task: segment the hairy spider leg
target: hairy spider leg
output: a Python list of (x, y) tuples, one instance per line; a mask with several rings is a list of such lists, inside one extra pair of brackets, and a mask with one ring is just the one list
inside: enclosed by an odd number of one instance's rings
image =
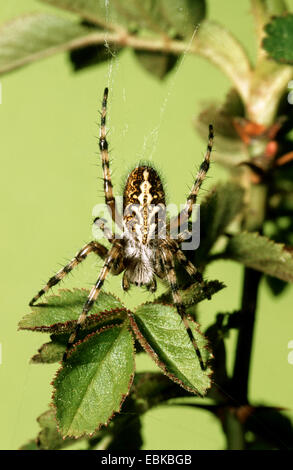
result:
[(102, 104), (101, 119), (100, 129), (99, 146), (101, 154), (104, 186), (105, 201), (110, 211), (113, 220), (121, 229), (122, 225), (122, 221), (121, 216), (116, 208), (115, 200), (113, 190), (113, 185), (111, 179), (111, 175), (109, 159), (108, 144), (106, 136), (106, 116), (107, 110), (108, 88), (105, 88), (103, 98)]
[(111, 243), (113, 243), (115, 239), (115, 235), (114, 235), (109, 227), (108, 228), (107, 222), (105, 219), (98, 217), (96, 217), (93, 222), (93, 224), (97, 226), (100, 230), (101, 229), (106, 239)]
[(176, 309), (181, 318), (186, 329), (188, 335), (192, 343), (198, 358), (200, 365), (201, 369), (204, 370), (205, 366), (199, 349), (190, 327), (188, 323), (188, 319), (179, 289), (176, 276), (174, 263), (172, 254), (171, 249), (165, 248), (162, 251), (162, 258), (166, 274), (167, 279), (170, 285), (173, 298)]
[(167, 237), (167, 242), (168, 246), (171, 251), (175, 256), (177, 260), (185, 269), (191, 278), (196, 282), (202, 283), (203, 281), (202, 274), (197, 269), (192, 262), (188, 260), (186, 256), (180, 248), (180, 247), (177, 240), (174, 240), (169, 237)]
[(93, 306), (100, 292), (106, 278), (112, 266), (115, 261), (120, 255), (122, 246), (117, 240), (109, 251), (96, 283), (92, 288), (89, 295), (87, 300), (84, 305), (82, 312), (77, 320), (77, 324), (75, 329), (70, 336), (68, 341), (66, 350), (63, 356), (63, 361), (66, 361), (69, 350), (74, 342), (79, 331), (84, 323), (88, 313)]
[(94, 252), (103, 259), (105, 259), (107, 255), (108, 251), (106, 247), (99, 243), (95, 241), (91, 241), (91, 242), (85, 245), (68, 264), (59, 271), (54, 276), (50, 278), (45, 287), (41, 289), (35, 297), (30, 301), (29, 305), (31, 306), (42, 296), (51, 288), (57, 284), (71, 271), (79, 264), (84, 260), (85, 260), (89, 253)]
[[(210, 158), (212, 150), (213, 145), (214, 135), (213, 127), (210, 123), (209, 128), (208, 143), (204, 159), (201, 164), (194, 183), (184, 208), (178, 215), (170, 221), (170, 232), (172, 233), (174, 229), (178, 230), (179, 225), (186, 223), (190, 217), (192, 213), (193, 207), (196, 202), (199, 190), (204, 180), (209, 169), (210, 163)], [(180, 238), (181, 233), (179, 233)]]

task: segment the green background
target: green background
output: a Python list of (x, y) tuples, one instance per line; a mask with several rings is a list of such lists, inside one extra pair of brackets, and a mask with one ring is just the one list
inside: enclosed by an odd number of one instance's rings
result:
[[(164, 174), (170, 201), (178, 204), (183, 203), (205, 149), (205, 144), (194, 131), (191, 119), (198, 113), (201, 101), (222, 100), (230, 85), (228, 79), (202, 58), (185, 56), (179, 65), (164, 82), (159, 82), (141, 68), (134, 59), (131, 51), (126, 50), (110, 63), (74, 74), (65, 54), (50, 58), (0, 78), (2, 89), (2, 102), (0, 106), (1, 200), (1, 323), (0, 342), (2, 346), (0, 418), (0, 448), (5, 449), (17, 448), (38, 433), (37, 416), (46, 410), (51, 396), (50, 383), (57, 369), (56, 365), (29, 365), (29, 359), (49, 336), (17, 331), (17, 323), (24, 314), (29, 312), (28, 301), (57, 270), (67, 262), (83, 244), (91, 239), (92, 207), (103, 200), (100, 163), (97, 152), (98, 112), (104, 86), (109, 85), (109, 139), (112, 149), (114, 185), (120, 189), (121, 177), (129, 166), (150, 155)], [(250, 387), (251, 402), (285, 407), (290, 416), (293, 403), (293, 366), (288, 363), (288, 342), (293, 339), (291, 286), (277, 300), (262, 283), (254, 342)], [(144, 449), (224, 449), (226, 444), (219, 422), (208, 413), (189, 408), (159, 407), (143, 416)], [(207, 273), (207, 278), (223, 280), (228, 287), (209, 301), (200, 304), (200, 321), (204, 329), (219, 311), (231, 311), (239, 306), (242, 268), (233, 262), (214, 263)], [(253, 24), (248, 0), (209, 0), (208, 16), (227, 26), (245, 45), (253, 58), (254, 54)], [(92, 256), (63, 283), (63, 287), (90, 287), (95, 282), (101, 262)], [(37, 11), (57, 11), (32, 0), (1, 2), (0, 21), (6, 21), (24, 12)], [(104, 289), (117, 293), (130, 307), (151, 298), (149, 294), (134, 288), (128, 295), (122, 294), (119, 277), (109, 279)], [(205, 195), (207, 189), (228, 176), (215, 162), (200, 197)], [(151, 360), (139, 355), (136, 370), (156, 369)], [(235, 337), (232, 333), (228, 341), (229, 351), (233, 351)], [(228, 357), (230, 370), (233, 357)]]

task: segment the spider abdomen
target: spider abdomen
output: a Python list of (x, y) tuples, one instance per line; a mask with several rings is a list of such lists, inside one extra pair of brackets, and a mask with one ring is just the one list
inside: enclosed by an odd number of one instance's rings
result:
[(132, 170), (127, 179), (126, 184), (124, 189), (123, 202), (124, 209), (131, 204), (138, 204), (143, 205), (144, 203), (151, 204), (165, 204), (165, 194), (161, 180), (156, 170), (150, 166), (138, 166)]
[(155, 238), (158, 233), (158, 228), (160, 224), (164, 223), (165, 205), (165, 194), (161, 180), (157, 172), (150, 166), (137, 166), (129, 175), (125, 187), (123, 197), (123, 212), (124, 230), (132, 234), (133, 238), (144, 245), (148, 244), (150, 240)]

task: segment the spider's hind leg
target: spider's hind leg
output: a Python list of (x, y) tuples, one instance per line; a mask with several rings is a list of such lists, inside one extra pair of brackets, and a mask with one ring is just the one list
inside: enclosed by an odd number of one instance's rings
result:
[(202, 284), (203, 282), (203, 278), (201, 273), (194, 265), (191, 261), (187, 259), (186, 255), (184, 253), (180, 248), (179, 243), (175, 240), (168, 238), (167, 241), (170, 250), (175, 256), (180, 265), (182, 265), (193, 281)]
[(127, 275), (126, 271), (123, 272), (122, 281), (122, 288), (124, 291), (128, 291), (130, 287), (130, 285)]
[(147, 290), (151, 292), (151, 293), (155, 293), (157, 289), (157, 282), (154, 276), (151, 282), (152, 283), (147, 284), (146, 286)]
[(176, 276), (174, 263), (172, 253), (170, 249), (164, 246), (162, 250), (162, 258), (167, 279), (170, 285), (175, 306), (177, 311), (181, 318), (186, 329), (188, 335), (192, 343), (199, 361), (201, 369), (205, 370), (206, 368), (199, 349), (188, 322), (188, 317), (186, 313), (185, 309), (179, 289)]

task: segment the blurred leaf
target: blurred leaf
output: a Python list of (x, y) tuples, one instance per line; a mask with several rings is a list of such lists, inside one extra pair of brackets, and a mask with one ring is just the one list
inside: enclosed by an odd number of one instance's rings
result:
[(103, 0), (63, 0), (40, 0), (43, 2), (78, 14), (85, 19), (99, 25), (104, 25), (111, 29), (115, 29), (122, 25), (128, 30), (137, 29), (148, 29), (155, 32), (178, 33), (184, 37), (192, 34), (196, 26), (205, 16), (205, 0), (180, 0), (179, 4), (177, 0), (144, 0), (144, 2), (137, 0), (129, 0), (125, 3), (120, 0), (112, 0), (108, 3)]
[(62, 436), (70, 436), (79, 437), (86, 434), (91, 435), (103, 425), (107, 424), (114, 414), (120, 410), (121, 405), (128, 393), (132, 382), (134, 371), (134, 353), (133, 338), (127, 326), (106, 327), (100, 331), (92, 334), (74, 346), (65, 364), (58, 372), (53, 384), (55, 390), (53, 400), (56, 410), (58, 425)]
[[(215, 323), (209, 326), (205, 332), (205, 335), (208, 340), (212, 350), (213, 356), (211, 360), (210, 365), (213, 371), (213, 381), (216, 385), (216, 391), (219, 387), (226, 389), (226, 385), (228, 381), (228, 377), (226, 364), (227, 360), (226, 355), (226, 349), (224, 339), (224, 335), (221, 329), (221, 325), (218, 320)], [(211, 391), (209, 391), (209, 397), (211, 397)]]
[(282, 98), (287, 89), (289, 81), (293, 78), (293, 69), (291, 66), (281, 65), (272, 60), (265, 59), (259, 62), (257, 68), (251, 77), (251, 85), (249, 98), (247, 100), (247, 111), (250, 121), (269, 127), (274, 122), (279, 105)]
[(62, 358), (66, 348), (66, 345), (61, 343), (51, 341), (42, 345), (37, 354), (36, 354), (32, 357), (30, 362), (33, 363), (52, 363), (60, 361)]
[(263, 47), (274, 60), (281, 63), (293, 64), (293, 14), (289, 14), (282, 16), (273, 18), (271, 22), (267, 24), (265, 28), (266, 36), (263, 41)]
[(266, 237), (262, 236), (257, 233), (242, 232), (242, 233), (232, 236), (228, 243), (225, 254), (226, 258), (232, 259), (241, 263), (248, 267), (258, 270), (270, 275), (286, 281), (293, 282), (293, 258), (292, 253), (285, 249), (284, 245), (275, 243)]
[[(38, 353), (32, 357), (30, 362), (34, 364), (40, 363), (47, 364), (61, 361), (69, 340), (70, 332), (61, 333), (57, 331), (56, 333), (50, 336), (51, 342), (45, 343), (38, 349)], [(95, 322), (95, 320), (92, 325), (90, 320), (87, 328), (83, 328), (78, 334), (78, 339), (79, 341), (84, 339), (90, 334), (95, 332), (103, 327), (108, 326), (120, 325), (125, 318), (127, 311), (123, 311), (123, 315), (119, 316), (118, 314), (111, 315), (105, 314), (101, 314), (99, 317), (99, 321)], [(139, 345), (140, 350), (136, 349), (137, 354), (143, 348)]]
[(75, 13), (85, 20), (100, 26), (110, 26), (106, 19), (110, 17), (109, 13), (112, 13), (113, 6), (112, 8), (113, 1), (107, 2), (104, 0), (39, 0), (40, 2), (51, 5), (64, 10)]
[(275, 277), (269, 276), (265, 276), (266, 282), (271, 292), (274, 296), (278, 296), (278, 295), (282, 294), (288, 285), (288, 283)]
[(23, 450), (24, 451), (28, 450), (30, 451), (35, 450), (39, 450), (39, 449), (35, 440), (31, 440), (25, 444), (22, 446), (21, 446), (19, 450)]
[(80, 71), (88, 67), (98, 65), (110, 59), (111, 59), (112, 55), (109, 50), (105, 45), (99, 45), (95, 46), (89, 46), (73, 50), (69, 54), (69, 58), (75, 72)]
[(61, 434), (58, 432), (56, 419), (54, 410), (51, 409), (41, 414), (37, 420), (41, 428), (41, 430), (38, 435), (37, 442), (38, 440), (38, 448), (42, 450), (49, 450), (60, 449), (72, 442), (72, 439), (63, 440)]
[[(121, 49), (114, 45), (106, 45), (106, 39), (104, 44), (91, 45), (75, 49), (69, 52), (69, 58), (75, 72), (91, 66), (97, 65), (111, 59), (112, 57), (117, 55)], [(84, 20), (80, 23), (84, 26), (90, 27), (96, 30), (97, 26)]]
[(0, 31), (0, 73), (4, 73), (61, 51), (67, 51), (77, 47), (77, 42), (93, 33), (91, 28), (77, 24), (65, 18), (59, 17), (50, 14), (38, 13), (33, 14), (28, 14), (17, 18), (1, 26)]
[[(209, 366), (203, 371), (194, 348), (189, 338), (188, 334), (180, 317), (177, 312), (176, 308), (170, 305), (148, 303), (139, 306), (134, 314), (129, 314), (132, 327), (139, 341), (146, 351), (154, 360), (167, 376), (187, 390), (196, 394), (204, 395), (211, 384), (210, 376), (211, 372)], [(198, 324), (190, 319), (189, 324), (202, 357), (204, 363), (206, 364), (210, 358), (210, 354), (207, 348), (207, 342), (203, 335), (200, 333)]]
[(262, 449), (288, 450), (293, 450), (293, 428), (292, 423), (288, 417), (283, 414), (277, 408), (263, 406), (255, 407), (254, 411), (248, 418), (245, 424), (245, 430), (250, 432), (252, 435), (249, 441), (248, 448), (249, 450)]
[[(191, 259), (197, 267), (202, 264), (206, 263), (208, 254), (216, 241), (225, 231), (228, 226), (236, 217), (240, 215), (244, 207), (244, 189), (239, 185), (233, 182), (229, 182), (224, 184), (219, 184), (211, 190), (200, 206), (200, 229), (201, 233), (200, 240), (200, 247), (192, 253), (192, 257)], [(186, 255), (190, 257), (191, 253), (186, 252)]]
[(249, 94), (250, 88), (250, 82), (251, 66), (247, 55), (242, 46), (234, 36), (221, 25), (205, 19), (200, 25), (193, 47), (196, 53), (206, 58), (212, 63), (220, 68), (230, 79), (240, 95), (242, 100), (245, 102)]
[(191, 36), (200, 22), (204, 19), (206, 12), (206, 0), (179, 0), (160, 0), (157, 2), (160, 6), (160, 10), (161, 12), (160, 19), (167, 18), (169, 25), (169, 32), (173, 30), (183, 38)]
[(142, 66), (146, 70), (153, 75), (162, 80), (176, 65), (178, 58), (179, 57), (172, 54), (166, 54), (162, 52), (151, 52), (139, 50), (134, 50), (135, 54), (138, 61)]
[[(32, 313), (25, 315), (19, 323), (19, 328), (22, 329), (55, 333), (63, 333), (74, 329), (78, 318), (82, 311), (83, 306), (89, 295), (89, 291), (85, 289), (75, 289), (71, 290), (60, 289), (57, 295), (53, 295), (46, 298), (46, 303), (32, 306)], [(122, 303), (112, 294), (102, 291), (94, 305), (83, 326), (84, 329), (118, 317), (125, 317), (126, 311)]]
[(141, 419), (136, 410), (135, 402), (132, 398), (128, 396), (124, 403), (120, 414), (115, 417), (111, 424), (110, 434), (112, 438), (106, 449), (111, 452), (116, 451), (124, 452), (128, 450), (137, 450), (141, 448), (143, 443), (142, 432), (142, 426)]
[(172, 381), (165, 375), (159, 372), (144, 372), (142, 373), (137, 373), (136, 372), (132, 389), (132, 395), (136, 401), (136, 408), (138, 412), (143, 413), (162, 402), (165, 402), (172, 398), (179, 397), (190, 396), (189, 392), (188, 392), (177, 384)]
[(273, 16), (282, 14), (288, 10), (285, 0), (260, 0), (265, 4), (267, 11), (268, 15)]
[(248, 151), (246, 146), (241, 140), (233, 124), (234, 118), (244, 117), (244, 107), (240, 97), (235, 89), (231, 89), (227, 95), (224, 103), (220, 105), (217, 105), (213, 103), (202, 105), (202, 109), (199, 115), (194, 120), (194, 124), (196, 129), (203, 139), (206, 140), (207, 136), (207, 130), (210, 123), (213, 123), (214, 130), (216, 138), (216, 151), (213, 155), (213, 159), (218, 162), (228, 166), (235, 166), (244, 161), (249, 159)]

